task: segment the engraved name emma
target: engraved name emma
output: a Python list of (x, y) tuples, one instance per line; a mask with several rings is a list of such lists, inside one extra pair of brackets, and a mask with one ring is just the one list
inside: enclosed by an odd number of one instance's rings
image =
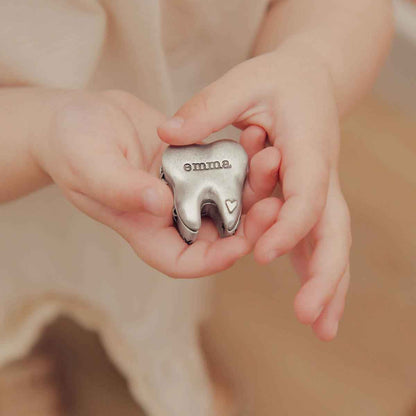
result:
[(183, 167), (185, 171), (189, 172), (192, 171), (204, 171), (208, 170), (227, 169), (231, 168), (232, 166), (229, 160), (224, 160), (221, 162), (217, 160), (217, 161), (200, 162), (194, 163), (185, 163)]

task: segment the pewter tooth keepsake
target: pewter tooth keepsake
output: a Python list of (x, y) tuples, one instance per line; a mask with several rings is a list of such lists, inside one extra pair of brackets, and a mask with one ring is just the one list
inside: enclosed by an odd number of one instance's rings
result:
[(248, 158), (246, 152), (240, 144), (231, 140), (222, 140), (204, 145), (170, 146), (166, 149), (162, 157), (161, 178), (165, 180), (171, 188), (174, 194), (174, 200), (173, 217), (180, 235), (189, 244), (193, 243), (197, 237), (201, 224), (201, 216), (210, 216), (215, 223), (221, 237), (231, 236), (237, 231), (242, 211), (242, 193), (247, 171)]

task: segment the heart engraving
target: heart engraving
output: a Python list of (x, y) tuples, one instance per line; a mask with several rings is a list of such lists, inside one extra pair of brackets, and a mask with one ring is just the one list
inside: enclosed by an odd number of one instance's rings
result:
[(238, 204), (237, 200), (233, 200), (227, 199), (225, 202), (229, 213), (233, 213), (233, 212), (236, 208)]

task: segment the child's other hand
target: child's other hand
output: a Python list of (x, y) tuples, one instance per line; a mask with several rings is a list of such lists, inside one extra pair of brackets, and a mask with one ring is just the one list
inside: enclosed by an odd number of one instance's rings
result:
[[(78, 208), (91, 217), (111, 227), (127, 240), (139, 256), (150, 265), (168, 275), (179, 277), (196, 277), (218, 272), (232, 265), (237, 259), (250, 251), (260, 235), (273, 224), (281, 203), (274, 197), (254, 203), (269, 194), (276, 184), (280, 159), (278, 150), (264, 150), (253, 157), (252, 164), (262, 164), (262, 169), (254, 169), (256, 173), (251, 176), (244, 193), (244, 203), (246, 207), (253, 206), (243, 218), (237, 234), (227, 239), (220, 239), (212, 223), (204, 222), (197, 241), (189, 247), (181, 238), (172, 223), (172, 194), (168, 186), (159, 179), (161, 156), (166, 146), (157, 136), (156, 127), (165, 120), (164, 116), (132, 95), (119, 91), (109, 91), (101, 93), (69, 92), (74, 95), (57, 112), (47, 138), (36, 142), (32, 151), (42, 168), (62, 190), (68, 199)], [(265, 132), (258, 128), (251, 133), (258, 143), (264, 142)]]
[(235, 67), (218, 80), (205, 88), (182, 107), (173, 118), (159, 127), (159, 135), (165, 142), (173, 144), (187, 144), (200, 141), (213, 132), (231, 124), (243, 129), (243, 136), (254, 126), (259, 126), (265, 130), (271, 143), (280, 150), (282, 160), (279, 175), (285, 201), (280, 212), (276, 213), (277, 221), (259, 239), (255, 247), (255, 258), (261, 263), (269, 262), (281, 255), (293, 250), (294, 264), (302, 279), (302, 286), (295, 300), (295, 310), (300, 322), (312, 325), (315, 332), (321, 339), (328, 340), (334, 338), (342, 314), (349, 281), (349, 253), (351, 241), (349, 212), (340, 188), (337, 170), (339, 147), (339, 132), (338, 115), (331, 79), (324, 64), (309, 51), (283, 44), (276, 52), (258, 56)]

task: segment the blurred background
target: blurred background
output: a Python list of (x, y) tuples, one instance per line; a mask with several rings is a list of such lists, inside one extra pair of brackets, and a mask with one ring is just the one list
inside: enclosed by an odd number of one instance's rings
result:
[[(345, 314), (337, 340), (325, 344), (315, 339), (309, 328), (299, 325), (294, 316), (292, 302), (299, 283), (286, 257), (260, 269), (251, 258), (244, 259), (229, 271), (215, 277), (214, 315), (201, 330), (209, 363), (215, 377), (229, 387), (242, 405), (239, 415), (272, 416), (276, 415), (341, 416), (416, 416), (416, 2), (396, 0), (397, 33), (391, 54), (372, 93), (343, 123), (343, 145), (341, 159), (341, 177), (344, 191), (351, 210), (353, 227), (352, 284)], [(40, 415), (45, 416), (59, 415), (84, 416), (143, 415), (142, 411), (131, 398), (125, 381), (108, 359), (97, 336), (63, 317), (48, 328), (30, 356), (21, 362), (15, 362), (0, 370), (0, 416)]]

